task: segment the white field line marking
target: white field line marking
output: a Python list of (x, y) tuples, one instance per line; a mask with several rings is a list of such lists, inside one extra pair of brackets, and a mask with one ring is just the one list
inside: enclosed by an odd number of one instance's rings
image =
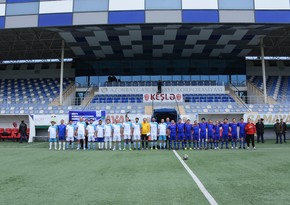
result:
[(206, 198), (211, 205), (218, 205), (218, 204), (212, 196), (207, 190), (199, 179), (188, 166), (181, 158), (178, 153), (174, 150), (173, 151), (173, 152), (178, 159), (192, 178), (197, 185), (200, 190)]

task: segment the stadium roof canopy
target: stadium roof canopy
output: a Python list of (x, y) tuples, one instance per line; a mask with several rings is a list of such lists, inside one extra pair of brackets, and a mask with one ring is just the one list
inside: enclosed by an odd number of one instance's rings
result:
[(138, 25), (124, 25), (80, 26), (41, 28), (28, 28), (6, 29), (0, 31), (0, 60), (48, 59), (60, 58), (61, 52), (61, 43), (63, 38), (65, 42), (65, 58), (91, 59), (112, 59), (135, 58), (145, 59), (150, 58), (235, 58), (249, 56), (260, 56), (260, 38), (264, 37), (265, 54), (269, 56), (290, 56), (290, 26), (283, 24), (140, 24)]

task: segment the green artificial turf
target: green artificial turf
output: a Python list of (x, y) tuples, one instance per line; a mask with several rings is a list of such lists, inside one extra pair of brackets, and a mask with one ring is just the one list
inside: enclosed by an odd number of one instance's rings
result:
[[(209, 204), (199, 189), (172, 151), (157, 150), (139, 151), (78, 151), (74, 150), (64, 151), (48, 151), (48, 143), (19, 144), (15, 142), (0, 142), (0, 204), (118, 204), (204, 204)], [(289, 204), (290, 198), (290, 144), (275, 145), (272, 141), (257, 145), (257, 150), (227, 150), (177, 151), (181, 156), (185, 153), (189, 155), (188, 165), (219, 204)]]

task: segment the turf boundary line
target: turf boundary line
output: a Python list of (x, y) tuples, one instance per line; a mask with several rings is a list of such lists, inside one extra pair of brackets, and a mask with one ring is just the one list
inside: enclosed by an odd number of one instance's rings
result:
[(173, 151), (173, 152), (178, 159), (192, 178), (197, 185), (200, 190), (206, 198), (211, 205), (218, 205), (218, 204), (212, 196), (207, 190), (199, 179), (188, 166), (181, 158), (178, 153), (174, 150)]

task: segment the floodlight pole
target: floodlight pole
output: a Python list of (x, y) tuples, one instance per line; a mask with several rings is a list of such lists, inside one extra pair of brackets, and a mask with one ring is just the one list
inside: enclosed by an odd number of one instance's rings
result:
[(61, 61), (60, 76), (60, 105), (64, 104), (63, 103), (63, 78), (64, 62), (64, 40), (62, 40), (62, 44), (61, 57)]
[(262, 70), (263, 82), (264, 98), (264, 103), (267, 104), (267, 94), (266, 79), (265, 63), (264, 49), (263, 40), (263, 38), (261, 38), (260, 41), (261, 56)]

